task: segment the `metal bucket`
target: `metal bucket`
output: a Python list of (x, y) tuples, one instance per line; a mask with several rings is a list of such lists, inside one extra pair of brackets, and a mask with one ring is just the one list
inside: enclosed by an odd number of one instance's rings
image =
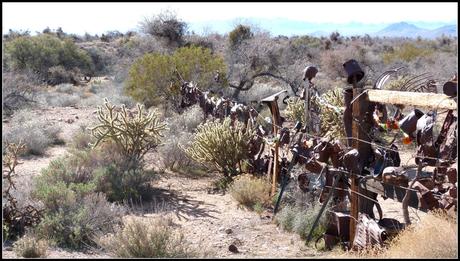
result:
[(414, 110), (400, 121), (399, 122), (399, 126), (402, 131), (411, 136), (415, 138), (413, 134), (416, 131), (417, 127), (417, 122), (424, 114), (423, 112), (417, 109), (414, 109)]
[(358, 82), (363, 78), (365, 74), (363, 70), (361, 68), (356, 60), (352, 59), (343, 64), (343, 66), (348, 76), (347, 81), (350, 84), (354, 83), (353, 82), (354, 77), (356, 77), (356, 82)]

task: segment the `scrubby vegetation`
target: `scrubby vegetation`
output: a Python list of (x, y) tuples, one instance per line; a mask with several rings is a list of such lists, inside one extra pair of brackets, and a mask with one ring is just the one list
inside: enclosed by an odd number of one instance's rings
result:
[(48, 245), (46, 241), (44, 240), (38, 240), (32, 236), (26, 235), (14, 243), (14, 245), (13, 249), (16, 254), (21, 257), (28, 258), (41, 258), (46, 257)]
[(123, 226), (113, 235), (104, 236), (99, 239), (100, 245), (105, 248), (111, 253), (117, 257), (128, 258), (180, 258), (193, 257), (195, 254), (187, 244), (185, 237), (180, 232), (175, 230), (171, 224), (171, 220), (165, 219), (144, 220), (134, 219), (125, 219)]
[(236, 178), (230, 186), (229, 189), (231, 195), (236, 201), (252, 210), (255, 210), (261, 207), (266, 207), (270, 205), (271, 201), (270, 195), (271, 185), (266, 179), (262, 178), (257, 178), (247, 174), (245, 175), (241, 175)]
[[(384, 88), (399, 89), (413, 76), (428, 72), (439, 87), (456, 72), (458, 48), (457, 38), (443, 37), (435, 40), (357, 36), (346, 37), (334, 31), (329, 37), (297, 36), (275, 36), (252, 25), (238, 24), (226, 35), (210, 32), (200, 35), (187, 31), (188, 25), (173, 13), (166, 12), (143, 20), (138, 32), (106, 32), (100, 36), (87, 34), (83, 36), (68, 34), (60, 28), (53, 30), (47, 28), (33, 36), (28, 32), (10, 31), (3, 35), (3, 129), (2, 140), (4, 160), (3, 194), (3, 240), (16, 240), (12, 248), (20, 257), (46, 257), (48, 245), (76, 249), (100, 248), (116, 257), (163, 258), (196, 257), (184, 235), (170, 220), (158, 220), (146, 215), (147, 222), (137, 218), (123, 220), (133, 202), (156, 203), (156, 178), (162, 175), (189, 174), (196, 178), (205, 176), (213, 180), (208, 185), (229, 192), (235, 201), (251, 210), (261, 213), (274, 204), (267, 177), (256, 177), (245, 173), (249, 165), (250, 144), (256, 130), (238, 121), (213, 119), (203, 122), (202, 102), (187, 108), (181, 106), (181, 87), (185, 81), (194, 83), (212, 99), (224, 96), (256, 108), (259, 113), (257, 122), (268, 131), (273, 126), (263, 118), (272, 116), (267, 106), (254, 102), (283, 90), (288, 90), (287, 105), (279, 103), (283, 117), (293, 122), (304, 120), (304, 102), (297, 96), (306, 82), (302, 80), (302, 70), (308, 65), (316, 65), (320, 71), (313, 80), (320, 95), (330, 106), (315, 97), (310, 105), (318, 112), (321, 127), (318, 134), (325, 137), (340, 137), (344, 135), (343, 127), (333, 123), (342, 121), (343, 97), (341, 88), (347, 86), (342, 63), (352, 58), (358, 61), (367, 75), (360, 84), (371, 84), (385, 70), (403, 66), (403, 72), (390, 79)], [(431, 215), (418, 226), (410, 227), (393, 240), (385, 251), (378, 252), (378, 257), (455, 257), (457, 246), (456, 222), (439, 215)], [(283, 229), (296, 233), (305, 239), (320, 208), (314, 194), (287, 191), (274, 221)], [(31, 158), (38, 161), (49, 156), (52, 146), (66, 146), (66, 153), (54, 159), (33, 178), (25, 174), (15, 175), (14, 166)], [(89, 122), (74, 132), (71, 141), (68, 128), (79, 115), (72, 115), (72, 121), (52, 120), (50, 114), (68, 109), (96, 110)], [(179, 215), (190, 203), (171, 192), (170, 197)], [(324, 234), (328, 216), (324, 214), (313, 234), (313, 240)], [(192, 206), (190, 212), (201, 214), (199, 207)], [(413, 244), (420, 241), (426, 244)]]

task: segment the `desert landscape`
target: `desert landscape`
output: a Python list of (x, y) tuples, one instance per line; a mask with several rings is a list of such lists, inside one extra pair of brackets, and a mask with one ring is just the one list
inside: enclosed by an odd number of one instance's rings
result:
[[(384, 258), (458, 258), (457, 187), (457, 103), (458, 37), (449, 33), (452, 28), (426, 30), (418, 38), (413, 25), (405, 22), (396, 23), (375, 34), (343, 35), (337, 31), (322, 35), (275, 35), (254, 24), (238, 23), (227, 33), (195, 33), (184, 20), (172, 11), (163, 11), (147, 18), (139, 18), (138, 30), (81, 35), (50, 27), (34, 33), (24, 30), (3, 31), (2, 114), (2, 258)], [(396, 32), (407, 32), (406, 38)]]

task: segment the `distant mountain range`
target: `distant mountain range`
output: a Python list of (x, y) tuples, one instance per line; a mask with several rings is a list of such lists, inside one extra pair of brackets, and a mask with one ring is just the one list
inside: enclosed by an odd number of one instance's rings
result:
[[(332, 32), (337, 31), (344, 36), (363, 35), (368, 34), (372, 36), (387, 37), (406, 37), (415, 38), (419, 36), (423, 38), (436, 38), (442, 35), (451, 36), (457, 36), (457, 26), (454, 20), (452, 24), (437, 22), (402, 22), (390, 24), (376, 24), (353, 22), (341, 24), (325, 23), (313, 23), (309, 22), (292, 20), (283, 18), (275, 18), (271, 19), (265, 18), (260, 19), (252, 19), (252, 24), (271, 32), (274, 35), (284, 35), (288, 36), (297, 35), (309, 35), (317, 37), (323, 36), (328, 37)], [(234, 28), (236, 22), (224, 21), (208, 21), (199, 23), (192, 23), (191, 29), (195, 30), (198, 32), (202, 31), (201, 28), (211, 28), (211, 31), (216, 31), (220, 33), (227, 33)]]
[(383, 29), (371, 35), (376, 36), (384, 37), (382, 36), (393, 37), (407, 37), (414, 38), (418, 37), (427, 38), (435, 38), (439, 37), (443, 35), (448, 36), (457, 36), (457, 25), (451, 25), (443, 26), (439, 28), (432, 30), (424, 29), (408, 23), (406, 22), (401, 22), (399, 23), (392, 24)]

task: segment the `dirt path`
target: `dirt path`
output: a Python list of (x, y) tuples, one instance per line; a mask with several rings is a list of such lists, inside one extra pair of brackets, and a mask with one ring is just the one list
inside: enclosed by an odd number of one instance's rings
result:
[[(207, 192), (213, 179), (209, 178), (194, 179), (174, 174), (169, 174), (162, 178), (156, 185), (160, 192), (157, 201), (167, 208), (165, 212), (144, 215), (148, 217), (170, 215), (174, 222), (180, 226), (185, 235), (187, 240), (204, 252), (208, 253), (209, 257), (231, 257), (240, 258), (247, 257), (262, 258), (277, 257), (281, 258), (296, 257), (313, 257), (320, 254), (316, 250), (306, 247), (303, 240), (295, 233), (284, 232), (273, 223), (270, 217), (265, 214), (260, 215), (255, 212), (249, 211), (240, 207), (230, 194), (211, 194)], [(228, 249), (231, 244), (237, 246), (239, 253), (232, 253)]]

